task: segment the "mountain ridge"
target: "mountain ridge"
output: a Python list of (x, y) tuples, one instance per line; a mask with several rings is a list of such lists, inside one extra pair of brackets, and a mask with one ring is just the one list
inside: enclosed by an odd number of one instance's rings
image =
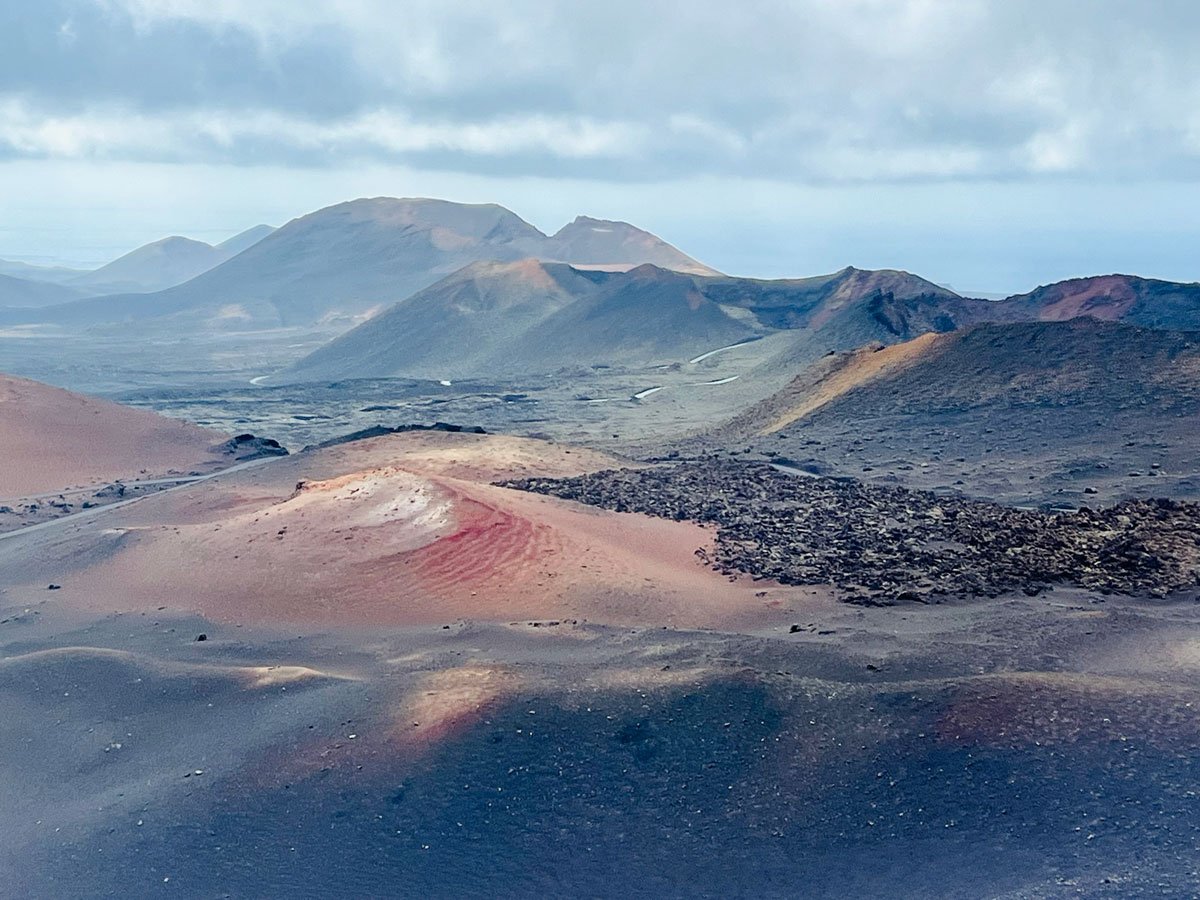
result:
[[(876, 272), (847, 268), (826, 276), (773, 281), (679, 272), (647, 263), (622, 271), (607, 271), (527, 260), (521, 263), (466, 268), (394, 305), (301, 360), (279, 377), (298, 379), (407, 376), (412, 377), (485, 377), (499, 373), (548, 372), (571, 367), (669, 365), (728, 345), (786, 330), (794, 331), (793, 346), (775, 366), (787, 366), (825, 353), (831, 343), (840, 350), (886, 336), (906, 339), (912, 331), (934, 329), (926, 320), (902, 330), (882, 319), (871, 305), (884, 285), (901, 294), (887, 293), (887, 302), (912, 303), (929, 296), (965, 304), (987, 302), (966, 300), (909, 273), (886, 270)], [(548, 277), (556, 281), (554, 308), (541, 315), (527, 314), (517, 329), (494, 309), (474, 311), (475, 321), (463, 331), (446, 312), (469, 281), (480, 295), (527, 293), (530, 298), (548, 299), (535, 282)]]
[[(1200, 286), (1148, 281), (1130, 288), (1127, 279), (1112, 277), (1081, 281), (1060, 289), (1071, 297), (1085, 291), (1093, 304), (1065, 307), (1055, 286), (1001, 301), (962, 297), (914, 274), (898, 270), (862, 270), (850, 266), (830, 274), (797, 279), (762, 280), (672, 272), (649, 264), (618, 272), (558, 267), (554, 319), (534, 317), (526, 306), (520, 326), (504, 321), (498, 308), (474, 310), (471, 328), (457, 331), (461, 321), (439, 331), (435, 309), (453, 302), (443, 294), (463, 291), (467, 281), (480, 296), (528, 291), (531, 298), (542, 296), (534, 283), (521, 286), (519, 273), (532, 277), (534, 270), (501, 265), (467, 267), (396, 305), (297, 362), (282, 378), (418, 377), (486, 377), (503, 372), (547, 372), (572, 366), (670, 364), (721, 346), (755, 337), (781, 335), (771, 354), (760, 360), (756, 373), (774, 378), (799, 371), (831, 352), (846, 351), (869, 344), (895, 345), (929, 333), (948, 333), (990, 322), (1054, 321), (1070, 313), (1084, 316), (1098, 309), (1158, 327), (1200, 327)], [(672, 319), (656, 306), (676, 292), (695, 310), (710, 309), (703, 329), (698, 315)], [(1171, 297), (1170, 312), (1152, 316), (1158, 295)], [(1140, 306), (1123, 299), (1136, 291)], [(537, 270), (543, 278), (551, 274), (544, 264)]]
[(443, 378), (521, 371), (531, 359), (540, 371), (585, 366), (671, 361), (661, 354), (685, 347), (707, 350), (713, 340), (728, 343), (753, 335), (754, 330), (736, 321), (696, 291), (693, 277), (647, 264), (622, 272), (580, 269), (561, 263), (527, 259), (504, 263), (476, 262), (400, 302), (315, 351), (291, 369), (288, 377), (307, 379), (404, 375)]
[(32, 309), (59, 304), (91, 296), (90, 292), (69, 285), (30, 279), (0, 273), (0, 308)]
[(1200, 495), (1200, 474), (1194, 466), (1194, 436), (1200, 428), (1200, 331), (1164, 330), (1082, 316), (1066, 320), (984, 323), (949, 333), (924, 335), (889, 347), (869, 346), (830, 356), (799, 372), (785, 388), (737, 413), (702, 439), (711, 446), (751, 449), (817, 471), (929, 488), (954, 489), (1010, 501), (1060, 497), (1067, 503), (1095, 495), (1106, 500), (1158, 495), (1194, 498)]
[(259, 225), (239, 233), (217, 245), (177, 235), (169, 236), (139, 247), (97, 269), (74, 278), (71, 285), (85, 288), (95, 294), (150, 293), (179, 285), (227, 261), (266, 237), (275, 230), (271, 226)]
[[(382, 307), (409, 296), (470, 263), (482, 260), (514, 261), (532, 256), (542, 258), (581, 252), (553, 239), (499, 204), (462, 204), (426, 198), (360, 198), (321, 209), (292, 220), (245, 251), (185, 282), (148, 295), (114, 294), (92, 303), (72, 303), (49, 312), (51, 322), (66, 326), (86, 326), (109, 323), (135, 324), (143, 320), (180, 321), (217, 329), (231, 322), (240, 328), (308, 325), (349, 326)], [(708, 269), (664, 241), (633, 226), (623, 226), (614, 239), (590, 241), (587, 251), (598, 257), (560, 261), (626, 266), (630, 258)], [(639, 252), (628, 249), (633, 238), (642, 243)]]

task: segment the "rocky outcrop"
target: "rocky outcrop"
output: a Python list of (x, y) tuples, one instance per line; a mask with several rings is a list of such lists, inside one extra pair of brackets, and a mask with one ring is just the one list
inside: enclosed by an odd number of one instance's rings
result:
[(707, 459), (654, 468), (612, 470), (568, 479), (532, 479), (504, 482), (504, 486), (552, 495), (610, 509), (718, 525), (714, 555), (701, 554), (717, 571), (773, 579), (786, 584), (833, 584), (853, 603), (885, 604), (960, 596), (994, 597), (1018, 590), (1034, 595), (1052, 585), (1069, 585), (1106, 593), (1161, 596), (1200, 590), (1200, 505), (1166, 500), (1130, 501), (1107, 509), (1049, 513), (895, 487), (866, 485), (855, 481), (790, 475), (770, 465)]
[(279, 442), (274, 439), (260, 437), (247, 433), (237, 435), (220, 445), (220, 452), (240, 462), (267, 457), (287, 456), (288, 452)]
[(448, 433), (462, 433), (483, 435), (489, 433), (481, 426), (468, 426), (438, 421), (431, 425), (417, 424), (407, 424), (391, 427), (380, 425), (373, 426), (303, 448), (305, 451), (324, 448), (387, 435), (418, 431), (428, 431)]

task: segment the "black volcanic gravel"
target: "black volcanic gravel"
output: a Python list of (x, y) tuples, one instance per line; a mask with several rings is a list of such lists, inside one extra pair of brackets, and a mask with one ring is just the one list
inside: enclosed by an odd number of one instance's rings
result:
[(502, 482), (503, 486), (570, 499), (616, 511), (639, 512), (672, 519), (717, 524), (714, 556), (708, 560), (718, 572), (774, 579), (785, 584), (832, 584), (843, 590), (848, 601), (864, 603), (890, 603), (899, 600), (928, 601), (950, 596), (995, 596), (1018, 589), (1033, 594), (1052, 584), (1072, 585), (1105, 593), (1161, 596), (1200, 587), (1200, 504), (1163, 500), (1128, 501), (1107, 509), (1047, 513), (914, 490), (784, 473), (767, 464), (708, 459), (652, 468), (611, 470), (567, 479), (526, 479)]

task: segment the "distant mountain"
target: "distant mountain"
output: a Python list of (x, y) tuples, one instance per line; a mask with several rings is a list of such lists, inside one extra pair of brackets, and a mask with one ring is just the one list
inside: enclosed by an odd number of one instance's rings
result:
[(1200, 329), (1200, 283), (1177, 283), (1126, 275), (1110, 275), (1073, 279), (1037, 288), (1028, 294), (1011, 297), (1001, 302), (1002, 307), (1017, 311), (1019, 316), (1054, 321), (1087, 316), (1106, 321), (1115, 321), (1161, 329)]
[(849, 267), (828, 275), (770, 281), (724, 278), (705, 283), (705, 295), (723, 304), (740, 306), (753, 314), (763, 327), (789, 331), (786, 347), (765, 363), (763, 368), (775, 373), (793, 373), (831, 351), (848, 350), (870, 342), (895, 343), (929, 332), (948, 332), (986, 318), (993, 313), (993, 305), (986, 301), (965, 298), (911, 273), (895, 270), (865, 270)]
[(753, 447), (823, 471), (937, 487), (953, 486), (998, 498), (1082, 497), (1085, 487), (1107, 496), (1200, 496), (1200, 473), (1195, 469), (1194, 442), (1200, 431), (1200, 332), (1156, 330), (1082, 317), (1064, 321), (986, 324), (946, 334), (929, 334), (889, 347), (872, 346), (828, 357), (800, 372), (788, 387), (744, 411), (709, 436), (727, 447)]
[(470, 263), (536, 258), (588, 266), (627, 268), (636, 263), (657, 261), (699, 272), (708, 269), (659, 239), (624, 223), (577, 222), (550, 238), (508, 210), (494, 204), (468, 205), (436, 200), (377, 198), (345, 202), (293, 220), (236, 256), (185, 283), (145, 296), (117, 295), (56, 310), (48, 314), (56, 324), (71, 325), (158, 320), (173, 324), (183, 321), (206, 328), (335, 325), (347, 326), (379, 309), (415, 293)]
[(88, 270), (53, 266), (43, 266), (8, 260), (0, 260), (0, 274), (31, 281), (45, 282), (59, 284), (66, 284), (81, 276), (86, 275)]
[(537, 371), (592, 365), (644, 365), (674, 361), (681, 354), (697, 353), (754, 336), (758, 331), (703, 296), (690, 276), (647, 265), (625, 272), (582, 270), (563, 264), (528, 259), (511, 263), (474, 263), (414, 295), (312, 353), (280, 378), (294, 381), (403, 375), (441, 378)]
[(215, 245), (217, 249), (223, 251), (227, 259), (231, 258), (262, 240), (277, 230), (273, 225), (259, 224), (237, 234)]
[[(156, 242), (78, 280), (91, 291), (138, 282), (137, 290), (37, 309), (0, 310), (3, 325), (41, 323), (67, 328), (118, 327), (129, 336), (183, 328), (199, 332), (248, 331), (286, 327), (345, 332), (475, 263), (513, 263), (530, 259), (570, 265), (573, 275), (546, 267), (538, 279), (557, 280), (555, 304), (535, 286), (513, 284), (514, 271), (493, 267), (473, 268), (368, 331), (378, 346), (355, 343), (355, 354), (340, 362), (322, 352), (319, 367), (297, 367), (293, 374), (472, 373), (529, 365), (539, 372), (576, 364), (638, 365), (638, 361), (687, 358), (701, 333), (748, 337), (777, 335), (757, 372), (773, 379), (788, 377), (826, 354), (877, 342), (887, 345), (984, 323), (1053, 320), (1083, 315), (1159, 328), (1200, 328), (1200, 287), (1118, 275), (1073, 280), (998, 301), (965, 297), (909, 272), (847, 268), (831, 274), (799, 279), (759, 280), (721, 275), (652, 235), (626, 223), (580, 217), (549, 237), (510, 211), (494, 204), (470, 205), (437, 200), (377, 198), (351, 201), (313, 212), (272, 231), (262, 225), (217, 247), (179, 239)], [(699, 305), (682, 332), (626, 333), (624, 327), (646, 329), (666, 290), (677, 290)], [(481, 301), (526, 290), (532, 293), (492, 308), (466, 313), (444, 296), (445, 291), (476, 291)], [(646, 265), (676, 278), (589, 279), (586, 272), (621, 276)], [(619, 294), (628, 318), (603, 319)], [(452, 308), (444, 330), (434, 324), (439, 302)], [(171, 283), (206, 268), (183, 283), (148, 293), (145, 285)], [(584, 301), (601, 303), (586, 319), (572, 320), (590, 307)], [(635, 293), (647, 291), (639, 306)]]
[(929, 330), (952, 330), (959, 322), (942, 309), (951, 306), (964, 319), (974, 303), (906, 272), (849, 270), (806, 279), (772, 281), (686, 274), (646, 264), (628, 271), (606, 272), (527, 260), (514, 264), (473, 264), (394, 306), (310, 355), (280, 377), (298, 380), (403, 375), (418, 377), (485, 377), (502, 373), (547, 372), (565, 367), (594, 365), (633, 366), (678, 362), (730, 344), (783, 331), (795, 336), (772, 366), (797, 368), (796, 360), (820, 357), (831, 347), (846, 349), (884, 336), (895, 342)]
[(593, 260), (593, 267), (620, 270), (648, 263), (662, 268), (690, 274), (719, 275), (717, 271), (693, 259), (659, 238), (626, 222), (596, 219), (585, 216), (579, 216), (548, 239), (544, 250), (539, 255), (542, 259), (570, 262), (584, 268)]
[[(924, 334), (950, 332), (985, 323), (1013, 323), (1033, 321), (1059, 321), (1083, 316), (1159, 329), (1200, 330), (1200, 284), (1180, 284), (1120, 275), (1073, 280), (1042, 287), (1032, 292), (996, 301), (963, 297), (909, 273), (884, 270), (873, 272), (850, 268), (828, 276), (789, 282), (767, 282), (764, 299), (750, 304), (760, 318), (778, 327), (798, 329), (788, 347), (765, 365), (773, 371), (798, 371), (831, 351), (843, 351), (874, 342), (885, 345), (907, 341)], [(731, 300), (743, 289), (733, 281), (729, 286)], [(797, 303), (796, 297), (812, 298)]]
[(80, 298), (90, 296), (89, 292), (76, 288), (51, 282), (31, 280), (0, 274), (0, 307), (33, 308), (59, 304)]
[(896, 270), (864, 270), (848, 267), (835, 273), (796, 279), (764, 280), (723, 276), (703, 282), (705, 294), (718, 302), (734, 304), (752, 311), (765, 326), (783, 329), (808, 328), (818, 329), (837, 318), (844, 310), (855, 307), (872, 298), (880, 298), (881, 303), (906, 302), (916, 300), (940, 302), (955, 309), (963, 299), (951, 291), (910, 273)]
[(179, 285), (228, 260), (257, 243), (274, 230), (270, 226), (260, 225), (239, 234), (216, 246), (179, 236), (171, 236), (141, 247), (95, 270), (73, 280), (71, 284), (89, 289), (93, 293), (113, 294), (129, 292), (148, 293)]
[[(804, 279), (761, 282), (763, 296), (749, 304), (759, 316), (776, 327), (826, 329), (833, 325), (844, 329), (851, 319), (857, 319), (860, 336), (890, 343), (933, 331), (948, 331), (986, 322), (1057, 321), (1083, 316), (1162, 329), (1200, 329), (1200, 284), (1167, 282), (1122, 275), (1075, 279), (1041, 287), (1029, 293), (994, 301), (963, 297), (946, 288), (904, 271), (846, 269), (830, 275)], [(733, 302), (744, 292), (747, 279), (727, 279), (724, 289)], [(718, 281), (706, 292), (715, 299), (722, 283)]]
[(224, 257), (217, 249), (206, 243), (178, 236), (172, 236), (145, 245), (75, 280), (73, 284), (90, 288), (95, 292), (107, 293), (156, 291), (188, 280), (218, 264)]

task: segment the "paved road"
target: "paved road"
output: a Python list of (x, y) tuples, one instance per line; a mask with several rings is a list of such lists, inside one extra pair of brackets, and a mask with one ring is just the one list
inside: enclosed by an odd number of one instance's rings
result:
[(818, 478), (823, 476), (796, 467), (775, 463), (771, 463), (772, 468), (789, 475), (800, 476), (811, 478)]
[(760, 338), (750, 338), (750, 339), (715, 349), (702, 354), (687, 361), (690, 364), (695, 364), (720, 353), (757, 341)]
[(53, 500), (62, 497), (69, 497), (79, 494), (94, 493), (100, 488), (109, 484), (122, 484), (128, 488), (169, 484), (179, 484), (193, 482), (217, 474), (229, 471), (229, 469), (223, 469), (218, 473), (210, 473), (201, 476), (191, 475), (142, 480), (132, 480), (120, 479), (109, 482), (102, 486), (95, 484), (87, 486), (49, 492), (37, 495), (27, 495), (6, 499), (0, 499), (0, 505), (22, 504), (31, 501)]
[[(126, 486), (164, 484), (174, 485), (163, 490), (108, 504), (95, 507), (75, 513), (0, 534), (0, 541), (77, 521), (158, 495), (162, 493), (259, 465), (284, 457), (265, 457), (242, 463), (204, 475), (179, 478), (158, 479), (135, 482), (128, 482)], [(59, 494), (52, 494), (48, 497), (57, 497)]]

